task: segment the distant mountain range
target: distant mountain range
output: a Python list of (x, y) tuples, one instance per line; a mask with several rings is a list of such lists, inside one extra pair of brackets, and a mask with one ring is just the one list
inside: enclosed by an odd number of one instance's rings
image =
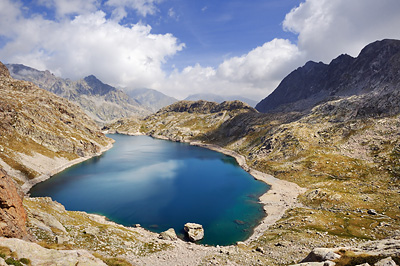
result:
[(144, 88), (140, 89), (136, 89), (128, 91), (127, 92), (128, 95), (139, 102), (141, 105), (146, 107), (152, 111), (153, 112), (155, 112), (162, 108), (178, 101), (178, 100), (172, 97), (166, 95), (156, 90)]
[(235, 95), (229, 95), (223, 96), (210, 93), (202, 93), (198, 94), (193, 94), (188, 96), (185, 100), (190, 101), (195, 101), (202, 100), (214, 102), (221, 103), (225, 101), (233, 101), (238, 100), (246, 103), (253, 107), (257, 104), (257, 101), (252, 100), (241, 96)]
[(388, 90), (392, 89), (400, 84), (400, 77), (399, 73), (400, 67), (400, 40), (387, 40), (377, 41), (366, 46), (360, 53), (358, 57), (354, 58), (348, 55), (341, 55), (335, 59), (328, 65), (321, 62), (317, 63), (312, 61), (307, 62), (304, 66), (297, 69), (284, 78), (277, 88), (271, 94), (256, 105), (256, 109), (261, 112), (294, 111), (303, 111), (311, 108), (321, 103), (354, 95), (359, 95), (376, 92), (384, 88)]
[(176, 100), (157, 91), (148, 89), (140, 89), (131, 91), (129, 95), (122, 90), (116, 88), (104, 83), (94, 76), (91, 75), (80, 80), (74, 81), (57, 77), (49, 71), (40, 71), (30, 67), (20, 64), (8, 64), (7, 66), (13, 78), (32, 82), (36, 85), (48, 91), (52, 92), (77, 104), (92, 118), (97, 122), (102, 124), (110, 122), (118, 118), (132, 116), (137, 116), (142, 117), (148, 115), (169, 104), (176, 101)]

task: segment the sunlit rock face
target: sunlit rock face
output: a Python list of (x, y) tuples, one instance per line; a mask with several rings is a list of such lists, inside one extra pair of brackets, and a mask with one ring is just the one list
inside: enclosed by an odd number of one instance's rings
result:
[(26, 227), (26, 213), (23, 207), (23, 203), (21, 195), (18, 192), (13, 180), (9, 177), (3, 169), (0, 169), (0, 236), (8, 237), (23, 238), (25, 239), (30, 238), (27, 232)]
[(44, 175), (52, 175), (60, 167), (64, 166), (70, 161), (88, 156), (94, 156), (111, 144), (112, 140), (106, 137), (100, 130), (97, 124), (78, 107), (67, 100), (36, 86), (31, 82), (16, 80), (11, 77), (6, 67), (0, 62), (0, 165), (10, 176), (19, 180), (23, 183)]

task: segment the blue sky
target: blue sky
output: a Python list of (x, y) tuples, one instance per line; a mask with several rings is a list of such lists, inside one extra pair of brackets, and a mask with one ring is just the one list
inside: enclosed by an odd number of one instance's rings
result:
[(270, 94), (286, 75), (309, 60), (329, 62), (343, 52), (356, 57), (364, 46), (373, 41), (385, 38), (400, 39), (400, 0), (241, 0), (33, 0), (29, 1), (11, 0), (0, 0), (0, 61), (7, 63), (21, 63), (42, 70), (49, 70), (59, 76), (75, 80), (93, 74), (106, 83), (128, 90), (143, 87), (155, 89), (180, 99), (195, 93), (213, 93), (223, 95), (241, 95), (258, 101)]
[[(301, 2), (297, 0), (254, 0), (250, 1), (236, 0), (230, 0), (213, 1), (207, 0), (193, 1), (176, 0), (169, 2), (164, 2), (160, 7), (161, 17), (149, 16), (142, 21), (152, 25), (154, 33), (164, 33), (171, 32), (186, 45), (186, 49), (176, 55), (169, 63), (174, 64), (180, 69), (198, 63), (205, 66), (216, 66), (227, 58), (244, 54), (256, 47), (264, 44), (266, 40), (270, 40), (274, 38), (291, 38), (295, 40), (295, 34), (282, 30), (282, 22), (285, 15), (294, 7)], [(172, 11), (172, 17), (167, 14)]]

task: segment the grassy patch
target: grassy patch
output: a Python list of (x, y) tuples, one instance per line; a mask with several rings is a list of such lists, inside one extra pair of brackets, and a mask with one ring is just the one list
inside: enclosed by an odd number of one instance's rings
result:
[(4, 259), (11, 256), (16, 257), (16, 253), (12, 252), (10, 248), (4, 246), (0, 246), (0, 257), (2, 257)]
[(124, 259), (122, 258), (108, 258), (101, 255), (95, 252), (95, 253), (92, 254), (97, 258), (101, 260), (106, 264), (109, 266), (131, 266), (133, 265)]

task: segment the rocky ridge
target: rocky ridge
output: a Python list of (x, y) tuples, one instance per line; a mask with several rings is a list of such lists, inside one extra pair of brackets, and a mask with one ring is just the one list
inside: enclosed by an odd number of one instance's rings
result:
[(44, 89), (69, 100), (78, 105), (94, 120), (101, 124), (108, 123), (115, 119), (135, 115), (140, 116), (144, 116), (151, 113), (150, 109), (142, 105), (136, 100), (130, 97), (124, 92), (100, 81), (95, 76), (91, 75), (77, 81), (72, 81), (68, 79), (64, 79), (56, 76), (48, 71), (41, 71), (19, 64), (9, 64), (8, 67), (12, 76), (16, 79), (29, 81)]
[(181, 101), (161, 109), (156, 113), (143, 119), (134, 118), (126, 118), (118, 120), (104, 127), (105, 132), (114, 133), (121, 133), (134, 135), (139, 134), (144, 134), (167, 138), (176, 141), (181, 141), (198, 140), (204, 138), (207, 132), (212, 132), (224, 123), (233, 119), (239, 115), (249, 113), (258, 113), (255, 109), (246, 104), (239, 101), (225, 102), (220, 104), (213, 102), (201, 101)]
[(292, 266), (308, 266), (315, 265), (313, 266), (336, 265), (361, 265), (366, 266), (370, 265), (381, 266), (395, 266), (400, 264), (400, 254), (399, 250), (400, 244), (400, 239), (385, 239), (380, 241), (371, 241), (360, 245), (356, 247), (319, 248), (316, 248), (305, 257), (300, 263)]
[(206, 101), (213, 102), (221, 103), (225, 101), (233, 101), (237, 100), (245, 103), (253, 107), (257, 104), (257, 101), (249, 99), (245, 97), (237, 95), (223, 95), (223, 96), (210, 93), (200, 93), (198, 94), (194, 94), (190, 95), (183, 100), (188, 101), (197, 101), (202, 100)]
[(282, 80), (278, 87), (267, 97), (257, 104), (256, 109), (262, 112), (275, 112), (291, 110), (303, 111), (311, 108), (323, 102), (347, 97), (352, 95), (373, 94), (380, 93), (375, 91), (385, 89), (391, 92), (398, 91), (399, 85), (399, 74), (400, 66), (399, 62), (400, 54), (400, 41), (386, 39), (381, 41), (377, 41), (366, 46), (356, 58), (346, 55), (341, 55), (335, 59), (328, 65), (321, 62), (318, 63), (310, 61), (303, 66), (295, 70)]

